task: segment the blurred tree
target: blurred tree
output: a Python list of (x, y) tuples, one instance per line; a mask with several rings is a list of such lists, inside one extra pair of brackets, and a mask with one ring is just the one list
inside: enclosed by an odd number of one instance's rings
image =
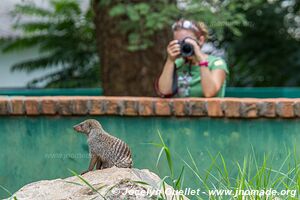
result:
[(256, 0), (255, 3), (245, 3), (243, 9), (247, 19), (251, 25), (247, 27), (239, 27), (242, 33), (242, 37), (237, 37), (231, 34), (225, 34), (225, 41), (229, 54), (229, 58), (231, 69), (230, 85), (235, 86), (300, 86), (300, 14), (299, 8), (300, 2), (292, 0), (279, 1), (279, 0), (270, 1), (264, 0)]
[(241, 35), (237, 27), (243, 25), (247, 25), (243, 14), (236, 11), (236, 8), (244, 4), (244, 2), (235, 3), (235, 1), (187, 0), (175, 1), (177, 0), (160, 0), (156, 1), (136, 0), (120, 1), (122, 0), (93, 0), (93, 6), (95, 17), (96, 34), (98, 49), (98, 54), (101, 59), (102, 83), (105, 95), (122, 95), (151, 96), (155, 95), (153, 84), (162, 69), (166, 56), (166, 47), (172, 36), (171, 23), (181, 17), (192, 19), (205, 21), (212, 29), (213, 41), (222, 41), (225, 28), (235, 35)]
[[(160, 68), (163, 64), (165, 57), (165, 48), (171, 37), (170, 31), (165, 28), (167, 19), (160, 13), (169, 12), (165, 10), (175, 8), (173, 0), (163, 2), (153, 3), (146, 0), (136, 1), (129, 1), (125, 3), (120, 3), (121, 1), (94, 0), (93, 5), (95, 16), (95, 21), (98, 49), (98, 54), (101, 59), (102, 86), (105, 95), (119, 95), (142, 96), (154, 96), (154, 80)], [(168, 2), (172, 5), (167, 6)], [(150, 27), (146, 30), (145, 26)]]
[[(28, 86), (33, 86), (43, 81), (47, 82), (47, 87), (89, 87), (98, 86), (101, 79), (105, 95), (125, 95), (154, 96), (153, 84), (162, 69), (166, 54), (166, 47), (172, 36), (171, 27), (172, 22), (181, 17), (204, 21), (210, 29), (211, 41), (215, 46), (227, 49), (231, 74), (230, 81), (231, 86), (294, 86), (300, 84), (299, 51), (300, 26), (299, 1), (291, 0), (280, 1), (276, 0), (255, 0), (246, 2), (241, 0), (159, 0), (155, 1), (137, 0), (90, 0), (92, 8), (85, 12), (81, 11), (77, 0), (49, 0), (51, 8), (47, 9), (38, 7), (33, 4), (21, 4), (16, 7), (15, 15), (34, 17), (30, 21), (21, 20), (15, 23), (16, 30), (21, 30), (24, 34), (17, 38), (11, 38), (5, 46), (5, 52), (37, 46), (42, 54), (40, 58), (22, 62), (13, 66), (11, 70), (24, 70), (28, 72), (44, 68), (57, 67), (56, 72), (32, 81)], [(99, 62), (99, 57), (101, 62), (101, 69)]]
[(41, 7), (36, 6), (33, 2), (25, 2), (16, 6), (13, 13), (20, 19), (14, 24), (15, 30), (22, 32), (18, 37), (14, 38), (2, 39), (5, 43), (2, 51), (7, 52), (34, 47), (38, 47), (41, 57), (23, 61), (12, 66), (13, 71), (19, 70), (28, 72), (48, 68), (56, 68), (55, 72), (31, 81), (27, 86), (34, 87), (39, 83), (46, 83), (46, 87), (59, 87), (63, 88), (76, 87), (87, 87), (100, 86), (100, 77), (99, 60), (96, 51), (95, 36), (92, 11), (82, 11), (77, 0), (49, 0), (50, 7), (46, 9)]

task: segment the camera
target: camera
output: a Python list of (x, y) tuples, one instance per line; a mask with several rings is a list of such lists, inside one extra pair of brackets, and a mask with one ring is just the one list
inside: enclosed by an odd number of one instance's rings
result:
[(185, 39), (187, 38), (183, 39), (183, 40), (179, 42), (180, 48), (180, 52), (182, 57), (186, 57), (193, 56), (194, 54), (194, 49), (192, 44), (185, 42)]

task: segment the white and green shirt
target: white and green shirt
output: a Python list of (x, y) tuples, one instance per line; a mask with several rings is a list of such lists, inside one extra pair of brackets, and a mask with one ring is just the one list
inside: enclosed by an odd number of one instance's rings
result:
[[(186, 61), (182, 58), (178, 58), (175, 62), (177, 79), (177, 92), (176, 96), (179, 97), (203, 97), (203, 91), (201, 83), (201, 75), (200, 71), (199, 66), (190, 65), (184, 62)], [(228, 68), (226, 62), (222, 59), (221, 58), (210, 55), (208, 57), (208, 66), (209, 70), (221, 69), (225, 71), (228, 76), (229, 73)], [(224, 97), (225, 94), (226, 80), (225, 80), (221, 88), (217, 94), (216, 93), (216, 97)]]

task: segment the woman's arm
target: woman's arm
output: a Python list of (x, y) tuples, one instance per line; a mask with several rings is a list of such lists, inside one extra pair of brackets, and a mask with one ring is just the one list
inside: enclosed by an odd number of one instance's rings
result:
[(207, 68), (209, 67), (200, 67), (201, 79), (201, 83), (203, 91), (204, 96), (207, 97), (212, 97), (216, 96), (216, 95), (221, 88), (226, 78), (226, 74), (224, 70), (220, 69), (216, 69), (211, 71)]
[[(215, 69), (210, 71), (208, 67), (200, 67), (201, 79), (201, 83), (203, 91), (203, 95), (206, 97), (212, 97), (216, 96), (216, 95), (221, 88), (225, 79), (226, 79), (226, 73), (224, 70), (220, 69)], [(195, 54), (194, 58), (193, 58), (195, 63), (200, 63), (198, 62), (207, 60), (208, 56), (209, 55), (202, 53), (197, 42), (195, 40), (187, 38), (189, 39), (186, 40), (194, 46)]]
[(162, 72), (159, 78), (158, 83), (158, 87), (160, 92), (164, 94), (168, 94), (172, 93), (173, 76), (174, 70), (174, 62), (171, 60), (167, 59), (166, 63), (165, 64)]
[(173, 81), (173, 76), (175, 63), (175, 59), (180, 55), (180, 45), (179, 45), (177, 40), (174, 40), (170, 42), (167, 48), (168, 57), (165, 64), (162, 72), (159, 78), (158, 83), (158, 87), (159, 91), (163, 94), (169, 94), (173, 92), (172, 89)]

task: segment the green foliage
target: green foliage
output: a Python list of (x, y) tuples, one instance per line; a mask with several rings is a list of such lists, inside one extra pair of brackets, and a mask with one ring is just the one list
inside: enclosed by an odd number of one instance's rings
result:
[(233, 0), (224, 1), (220, 0), (213, 1), (209, 0), (196, 0), (178, 1), (180, 4), (175, 1), (160, 0), (160, 1), (137, 1), (132, 2), (116, 1), (111, 1), (112, 7), (109, 14), (114, 17), (121, 31), (128, 35), (129, 46), (128, 49), (132, 51), (143, 50), (156, 43), (151, 36), (161, 30), (170, 29), (172, 22), (181, 17), (205, 22), (208, 26), (210, 30), (210, 39), (217, 47), (226, 49), (228, 63), (230, 67), (230, 77), (229, 85), (234, 86), (298, 86), (300, 83), (300, 44), (300, 25), (299, 21), (300, 5), (298, 1), (291, 0), (281, 1), (255, 0), (251, 1)]
[(129, 45), (128, 49), (132, 51), (141, 50), (147, 48), (155, 43), (151, 38), (153, 34), (164, 29), (170, 29), (172, 23), (178, 19), (183, 17), (184, 18), (200, 21), (204, 21), (211, 28), (211, 32), (213, 36), (212, 40), (222, 40), (224, 31), (226, 29), (231, 31), (235, 35), (240, 35), (241, 33), (237, 27), (243, 25), (247, 25), (247, 23), (242, 12), (237, 12), (236, 7), (242, 6), (244, 2), (236, 3), (230, 0), (228, 4), (224, 1), (206, 1), (204, 0), (180, 1), (186, 4), (181, 8), (177, 5), (176, 1), (159, 0), (161, 1), (151, 1), (135, 3), (127, 3), (120, 1), (114, 4), (110, 10), (111, 17), (116, 17), (116, 22), (118, 18), (123, 20), (118, 20), (120, 30), (124, 33), (128, 35)]
[[(132, 51), (144, 50), (156, 44), (152, 36), (162, 30), (171, 30), (171, 24), (179, 18), (186, 18), (206, 22), (210, 31), (210, 40), (218, 47), (226, 49), (230, 74), (229, 85), (234, 86), (298, 86), (300, 82), (300, 33), (300, 25), (299, 21), (300, 3), (294, 0), (279, 1), (257, 0), (248, 1), (236, 0), (183, 0), (179, 1), (173, 0), (145, 1), (98, 0), (100, 6), (107, 6), (110, 15), (120, 33), (125, 34), (128, 38), (129, 45), (127, 50)], [(99, 58), (96, 53), (96, 37), (93, 22), (93, 14), (90, 9), (84, 13), (81, 9), (77, 0), (49, 0), (51, 8), (47, 9), (39, 7), (32, 3), (23, 3), (15, 7), (14, 14), (21, 17), (13, 26), (24, 34), (17, 38), (11, 38), (5, 41), (4, 52), (10, 52), (20, 49), (26, 49), (37, 46), (42, 54), (40, 58), (25, 61), (12, 66), (12, 70), (19, 70), (30, 72), (40, 69), (55, 68), (54, 72), (45, 76), (32, 81), (27, 86), (34, 87), (40, 83), (47, 83), (46, 87), (88, 87), (99, 86), (100, 80)], [(32, 18), (33, 20), (22, 20), (23, 16)]]
[[(166, 181), (169, 181), (174, 189), (178, 191), (183, 189), (184, 177), (184, 166), (182, 167), (178, 177), (175, 177), (174, 170), (174, 166), (172, 157), (171, 152), (169, 148), (164, 141), (162, 136), (159, 130), (158, 131), (158, 135), (160, 139), (160, 143), (150, 143), (150, 144), (155, 146), (161, 148), (160, 152), (157, 158), (156, 168), (157, 167), (158, 168), (159, 161), (161, 160), (161, 157), (164, 151), (167, 162), (170, 174), (169, 175), (164, 177), (161, 182), (160, 185), (161, 190), (160, 199), (167, 199), (166, 192)], [(175, 194), (172, 194), (172, 199), (179, 199), (179, 200), (183, 199), (183, 195), (179, 193), (177, 197)]]
[(290, 0), (284, 1), (271, 1), (259, 0), (254, 3), (245, 6), (245, 15), (251, 26), (240, 28), (242, 33), (241, 37), (237, 37), (230, 34), (225, 35), (225, 42), (229, 51), (229, 66), (231, 66), (231, 70), (230, 85), (235, 86), (299, 86), (300, 82), (300, 38), (299, 33), (300, 27), (300, 23), (296, 23), (299, 18), (299, 4), (294, 4), (295, 2)]
[[(30, 48), (34, 47), (38, 47), (40, 53), (40, 57), (24, 61), (14, 64), (11, 69), (14, 71), (23, 71), (30, 72), (43, 69), (54, 68), (53, 72), (37, 79), (31, 81), (27, 86), (34, 87), (40, 83), (46, 83), (46, 87), (57, 88), (82, 87), (88, 87), (99, 86), (100, 80), (99, 60), (96, 51), (95, 32), (92, 17), (93, 19), (92, 11), (82, 11), (77, 0), (49, 0), (50, 8), (48, 9), (39, 7), (32, 3), (23, 3), (16, 6), (13, 12), (14, 16), (19, 16), (22, 18), (14, 24), (14, 28), (22, 33), (19, 37), (6, 39), (5, 44), (3, 48), (3, 52), (11, 52)], [(22, 20), (24, 16), (32, 20)]]
[[(183, 186), (183, 182), (182, 177), (184, 177), (183, 169), (186, 167), (192, 172), (193, 176), (197, 182), (197, 188), (192, 189), (200, 189), (201, 193), (199, 195), (192, 196), (192, 199), (210, 199), (214, 200), (221, 199), (235, 199), (239, 200), (246, 199), (255, 200), (274, 199), (278, 198), (279, 199), (299, 199), (300, 179), (300, 169), (299, 171), (300, 161), (295, 147), (293, 152), (288, 151), (287, 149), (281, 165), (278, 169), (272, 168), (272, 155), (257, 155), (252, 146), (252, 152), (245, 156), (242, 163), (237, 161), (230, 162), (223, 157), (221, 153), (217, 153), (216, 155), (211, 155), (209, 151), (206, 153), (210, 156), (211, 162), (210, 166), (206, 169), (201, 169), (200, 166), (202, 164), (197, 162), (197, 157), (192, 154), (188, 148), (187, 150), (189, 162), (186, 158), (186, 155), (182, 155), (174, 154), (177, 152), (170, 152), (164, 141), (160, 133), (159, 134), (161, 144), (151, 143), (158, 147), (162, 147), (165, 151), (167, 162), (169, 166), (171, 176), (167, 176), (161, 180), (164, 182), (170, 178), (173, 188), (180, 190), (188, 186)], [(173, 163), (181, 164), (180, 160), (182, 161), (183, 167), (177, 179), (174, 178), (174, 167)], [(262, 191), (267, 191), (269, 190), (276, 190), (278, 193), (274, 195), (274, 193), (267, 197), (264, 195), (260, 196), (253, 193), (246, 192), (248, 191), (259, 192), (260, 195)], [(284, 195), (279, 194), (283, 190), (289, 191), (289, 193)], [(230, 195), (225, 195), (225, 190), (233, 192)], [(159, 161), (161, 158), (161, 152), (158, 157)], [(182, 185), (179, 187), (178, 181)], [(262, 160), (258, 159), (262, 156)]]
[[(113, 5), (109, 13), (111, 17), (115, 18), (118, 24), (118, 28), (123, 34), (127, 34), (129, 42), (128, 50), (132, 51), (143, 50), (154, 44), (154, 41), (152, 41), (151, 36), (155, 33), (163, 29), (167, 25), (168, 25), (173, 15), (179, 12), (175, 4), (169, 4), (165, 1), (159, 1), (153, 2), (149, 2), (129, 3), (120, 2)], [(120, 17), (125, 20), (117, 20), (119, 16)]]

